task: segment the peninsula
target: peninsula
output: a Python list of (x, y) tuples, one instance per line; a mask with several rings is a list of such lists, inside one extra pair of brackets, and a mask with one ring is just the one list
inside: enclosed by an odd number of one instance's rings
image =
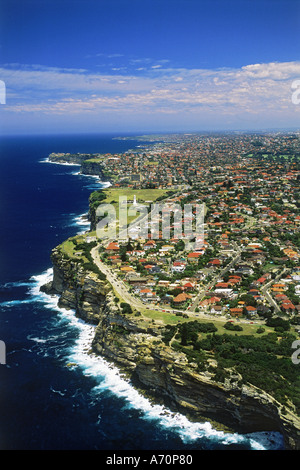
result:
[[(79, 164), (81, 173), (95, 175), (111, 183), (111, 187), (93, 192), (89, 199), (90, 230), (67, 240), (52, 250), (53, 281), (41, 289), (50, 294), (59, 294), (59, 306), (73, 309), (80, 318), (97, 325), (91, 351), (112, 362), (145, 394), (187, 415), (193, 420), (211, 420), (217, 428), (245, 433), (256, 431), (280, 431), (284, 437), (287, 449), (300, 449), (300, 366), (298, 358), (300, 322), (300, 202), (299, 193), (300, 171), (300, 135), (296, 133), (174, 134), (140, 137), (141, 147), (121, 154), (51, 154), (48, 159), (53, 162)], [(151, 224), (140, 234), (145, 220), (131, 209), (142, 206), (150, 214), (157, 202), (165, 207), (205, 204), (205, 213), (203, 239), (200, 245), (179, 236), (174, 215), (170, 217), (170, 235), (165, 239), (163, 228), (164, 212), (150, 220), (159, 224), (158, 237), (151, 236)], [(97, 210), (101, 204), (107, 204), (115, 210), (118, 234), (113, 238), (99, 238), (97, 228), (103, 218)], [(130, 233), (118, 224), (121, 211), (125, 211)], [(191, 212), (191, 225), (195, 224), (195, 212)]]

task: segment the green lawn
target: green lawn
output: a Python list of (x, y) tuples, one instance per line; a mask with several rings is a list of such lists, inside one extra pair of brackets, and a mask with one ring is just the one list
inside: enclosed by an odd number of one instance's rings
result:
[(95, 163), (100, 163), (104, 161), (107, 157), (104, 155), (99, 156), (90, 158), (89, 158), (83, 161), (86, 161), (84, 162)]
[(141, 214), (137, 211), (136, 215), (128, 215), (128, 210), (132, 205), (132, 201), (134, 200), (134, 196), (136, 196), (136, 202), (146, 205), (156, 201), (159, 197), (163, 196), (167, 193), (168, 189), (142, 189), (120, 188), (108, 188), (102, 191), (106, 195), (106, 199), (101, 202), (104, 204), (111, 204), (115, 207), (117, 221), (119, 218), (119, 197), (127, 197), (127, 223), (129, 224)]
[(275, 330), (273, 328), (258, 324), (259, 323), (244, 323), (234, 320), (234, 324), (240, 325), (243, 329), (242, 331), (233, 331), (225, 329), (224, 326), (228, 320), (224, 320), (200, 317), (191, 316), (187, 318), (180, 316), (176, 316), (175, 314), (168, 312), (157, 311), (152, 309), (146, 309), (146, 306), (141, 312), (143, 316), (148, 318), (152, 320), (159, 321), (166, 325), (168, 324), (175, 325), (180, 322), (182, 323), (196, 320), (200, 323), (213, 323), (218, 329), (217, 334), (249, 335), (253, 335), (258, 337), (262, 334), (257, 334), (257, 330), (261, 325), (265, 331), (263, 334), (267, 334), (272, 332)]
[(76, 248), (76, 242), (79, 243), (84, 243), (85, 241), (86, 236), (91, 236), (91, 234), (87, 234), (87, 235), (83, 234), (85, 235), (80, 235), (73, 237), (70, 238), (64, 241), (60, 246), (62, 253), (66, 254), (69, 258), (78, 259), (76, 260), (81, 260), (84, 262), (88, 262), (88, 260), (85, 256), (81, 255), (81, 250)]
[(145, 308), (140, 312), (144, 315), (143, 316), (156, 321), (160, 321), (166, 325), (169, 324), (175, 325), (179, 322), (183, 322), (190, 321), (192, 320), (189, 318), (185, 318), (181, 316), (176, 316), (176, 315), (169, 312), (163, 312), (150, 309), (149, 310)]
[(142, 203), (148, 201), (154, 202), (158, 197), (165, 195), (168, 189), (143, 189), (121, 188), (108, 188), (102, 191), (106, 194), (106, 198), (105, 202), (118, 201), (120, 196), (126, 196), (128, 200), (133, 200), (135, 194), (138, 203), (139, 202)]

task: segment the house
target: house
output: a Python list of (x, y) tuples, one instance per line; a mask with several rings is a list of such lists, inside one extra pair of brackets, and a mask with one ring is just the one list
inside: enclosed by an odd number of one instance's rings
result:
[(159, 250), (159, 252), (163, 253), (168, 252), (171, 250), (174, 250), (174, 246), (172, 245), (163, 245)]
[(216, 289), (228, 289), (229, 285), (229, 283), (222, 282), (218, 282), (215, 286)]
[(233, 289), (229, 288), (219, 288), (214, 290), (215, 294), (222, 294), (226, 297), (232, 298), (234, 295)]
[(133, 270), (135, 269), (130, 266), (122, 266), (120, 269), (121, 272), (125, 274), (131, 272), (136, 272)]
[(240, 316), (242, 316), (243, 312), (243, 309), (241, 308), (237, 308), (238, 307), (234, 308), (230, 308), (230, 314), (235, 317)]
[(132, 254), (138, 257), (144, 256), (145, 255), (145, 251), (143, 250), (134, 250), (133, 249)]
[(283, 312), (288, 313), (294, 313), (295, 311), (295, 306), (291, 303), (293, 302), (288, 301), (283, 303), (282, 303), (281, 307), (280, 307)]
[(211, 306), (216, 303), (220, 302), (221, 298), (221, 297), (212, 296), (212, 297), (203, 300), (199, 303), (199, 307), (203, 309), (204, 308)]
[(157, 266), (156, 265), (152, 266), (149, 270), (149, 273), (153, 274), (161, 272), (161, 270), (160, 266)]
[(197, 262), (198, 258), (202, 255), (201, 254), (200, 252), (192, 252), (188, 254), (187, 257), (188, 262)]
[(242, 277), (240, 276), (234, 275), (230, 275), (229, 279), (228, 280), (228, 284), (234, 286), (232, 285), (236, 285), (240, 283), (242, 279)]
[(279, 291), (284, 291), (286, 289), (286, 285), (283, 283), (276, 283), (278, 284), (273, 284), (272, 288), (270, 288), (274, 291), (276, 290)]
[(121, 259), (119, 255), (112, 255), (108, 257), (108, 260), (114, 265), (120, 265), (122, 263)]
[(142, 288), (144, 289), (140, 289), (140, 295), (143, 301), (147, 302), (150, 301), (154, 301), (158, 300), (156, 293), (151, 290), (147, 288)]
[(211, 303), (217, 303), (221, 301), (221, 297), (213, 296), (212, 297), (211, 296), (209, 300), (210, 302)]
[(106, 252), (109, 253), (115, 253), (119, 251), (119, 245), (115, 242), (110, 242), (106, 249)]
[(254, 271), (250, 266), (246, 266), (246, 265), (244, 266), (239, 266), (236, 271), (237, 274), (251, 275), (255, 272)]
[(149, 271), (150, 270), (156, 265), (154, 264), (147, 264), (143, 266), (145, 267), (144, 268)]
[(170, 281), (166, 280), (159, 280), (157, 285), (160, 287), (168, 287), (170, 283)]
[(275, 296), (275, 300), (280, 303), (284, 302), (289, 300), (287, 296), (284, 294), (276, 294)]
[(217, 267), (221, 266), (221, 264), (222, 264), (220, 259), (212, 259), (214, 260), (211, 260), (208, 262), (208, 266)]
[(257, 295), (259, 295), (259, 291), (257, 289), (251, 288), (247, 293), (248, 295), (252, 295), (253, 297)]
[(156, 244), (154, 240), (148, 240), (144, 245), (144, 247), (143, 245), (144, 250), (149, 250), (147, 249), (155, 248), (156, 246)]
[(251, 306), (248, 306), (244, 307), (246, 311), (247, 314), (252, 315), (256, 315), (257, 313), (257, 309), (255, 307)]
[(261, 277), (252, 283), (254, 284), (252, 285), (258, 286), (258, 287), (263, 285), (265, 283), (266, 279), (266, 277)]
[(178, 305), (180, 305), (184, 303), (189, 299), (191, 298), (191, 296), (185, 293), (180, 293), (182, 294), (178, 294), (173, 300), (174, 303)]
[(93, 236), (90, 236), (86, 238), (86, 243), (90, 243), (96, 241), (97, 239), (97, 238)]
[(145, 285), (147, 283), (147, 279), (148, 278), (139, 276), (134, 273), (128, 273), (127, 275), (127, 279), (130, 285), (137, 286)]
[(193, 289), (194, 291), (194, 285), (192, 283), (188, 282), (186, 282), (183, 286), (184, 289), (188, 292), (192, 291)]
[(213, 305), (211, 308), (210, 313), (214, 314), (218, 314), (219, 315), (223, 314), (225, 308), (222, 306), (217, 305)]
[(185, 266), (186, 266), (184, 262), (176, 261), (174, 261), (171, 270), (172, 268), (172, 272), (183, 272), (185, 270)]
[(161, 303), (164, 304), (170, 304), (172, 300), (172, 296), (171, 295), (167, 295), (167, 293), (165, 296), (161, 297)]

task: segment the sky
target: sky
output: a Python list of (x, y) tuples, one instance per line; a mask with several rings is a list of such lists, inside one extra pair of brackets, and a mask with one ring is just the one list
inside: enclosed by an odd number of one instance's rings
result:
[(300, 99), (293, 99), (300, 88), (300, 0), (0, 0), (0, 135), (17, 134), (136, 132), (191, 132), (232, 130), (300, 129)]

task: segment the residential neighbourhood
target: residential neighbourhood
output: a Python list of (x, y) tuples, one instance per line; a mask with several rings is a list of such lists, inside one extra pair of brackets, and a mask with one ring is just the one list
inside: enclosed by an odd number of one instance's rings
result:
[[(102, 334), (108, 335), (105, 347), (112, 347), (113, 357), (121, 357), (121, 364), (131, 353), (138, 354), (138, 364), (150, 366), (152, 374), (155, 358), (159, 355), (159, 372), (163, 368), (172, 372), (181, 362), (180, 389), (191, 390), (193, 401), (195, 382), (181, 380), (190, 369), (193, 377), (204, 377), (205, 383), (222, 384), (222, 388), (235, 386), (232, 397), (244, 396), (245, 390), (254, 385), (257, 397), (276, 399), (285, 423), (288, 413), (295, 418), (297, 433), (299, 428), (299, 377), (298, 358), (294, 352), (300, 333), (300, 240), (299, 227), (300, 207), (299, 192), (300, 170), (299, 134), (218, 135), (192, 136), (157, 136), (152, 145), (118, 156), (118, 166), (109, 168), (111, 185), (92, 192), (89, 198), (89, 230), (64, 241), (54, 252), (60, 270), (65, 270), (68, 284), (64, 302), (74, 295), (82, 309), (90, 315), (92, 310), (89, 300), (92, 290), (95, 296), (93, 304), (97, 316), (104, 311), (101, 303), (108, 291), (105, 319), (99, 323), (100, 342), (96, 344), (103, 350)], [(135, 161), (142, 177), (133, 183), (123, 180), (126, 169), (130, 170)], [(97, 167), (102, 181), (111, 157), (106, 156)], [(156, 177), (162, 180), (169, 174), (170, 184), (167, 189), (156, 183)], [(112, 208), (116, 218), (108, 216)], [(170, 168), (175, 148), (174, 166)], [(227, 394), (221, 405), (228, 402)], [(141, 205), (145, 210), (135, 212)], [(99, 225), (106, 230), (98, 232)], [(263, 415), (263, 423), (269, 409)], [(119, 217), (122, 210), (122, 224)]]
[(133, 189), (135, 202), (139, 203), (139, 191), (148, 188), (157, 189), (166, 188), (170, 190), (156, 199), (161, 202), (178, 205), (183, 208), (185, 204), (197, 205), (205, 203), (204, 238), (201, 244), (186, 243), (179, 237), (175, 237), (175, 218), (171, 216), (170, 238), (163, 239), (161, 226), (165, 213), (161, 214), (158, 237), (154, 240), (149, 226), (148, 239), (137, 236), (123, 240), (111, 240), (100, 248), (101, 258), (124, 283), (132, 295), (151, 308), (170, 309), (191, 314), (225, 315), (234, 318), (261, 319), (276, 313), (291, 318), (300, 314), (300, 239), (299, 235), (300, 213), (299, 206), (300, 156), (299, 135), (274, 133), (261, 135), (211, 136), (166, 136), (164, 142), (153, 142), (151, 146), (121, 155), (107, 156), (102, 162), (105, 174), (110, 176), (115, 196), (122, 193), (122, 188)]

